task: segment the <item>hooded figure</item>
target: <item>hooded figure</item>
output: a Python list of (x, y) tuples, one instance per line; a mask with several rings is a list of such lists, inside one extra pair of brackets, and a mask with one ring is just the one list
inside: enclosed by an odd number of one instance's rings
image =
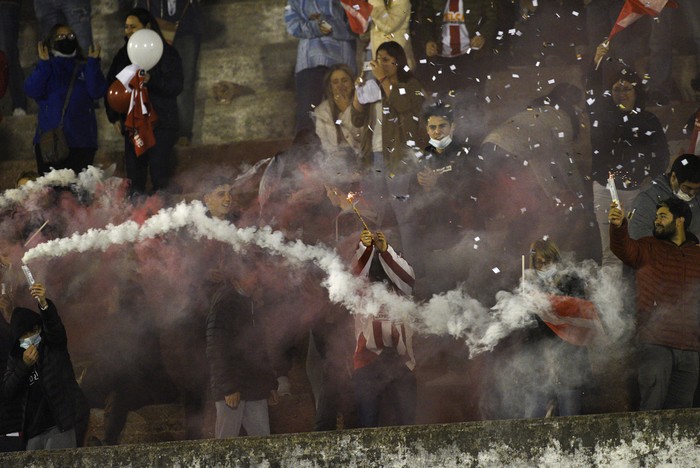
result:
[(17, 414), (22, 417), (21, 425), (27, 444), (27, 450), (70, 448), (76, 446), (76, 425), (81, 407), (78, 402), (84, 401), (76, 380), (67, 347), (67, 337), (65, 329), (54, 304), (46, 300), (43, 286), (37, 283), (30, 290), (33, 296), (39, 300), (40, 314), (21, 307), (14, 308), (10, 325), (12, 344), (0, 394), (0, 398), (22, 409)]

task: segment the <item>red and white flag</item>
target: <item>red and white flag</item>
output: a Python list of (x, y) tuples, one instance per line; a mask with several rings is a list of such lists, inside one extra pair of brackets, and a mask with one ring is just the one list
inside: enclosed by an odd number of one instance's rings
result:
[(371, 14), (373, 7), (367, 0), (341, 0), (341, 4), (345, 11), (348, 18), (349, 25), (352, 31), (359, 35), (367, 31), (369, 25)]
[(677, 9), (678, 5), (675, 0), (626, 0), (626, 1), (608, 37), (609, 42), (615, 35), (645, 15), (656, 17), (662, 11), (664, 7), (668, 6)]

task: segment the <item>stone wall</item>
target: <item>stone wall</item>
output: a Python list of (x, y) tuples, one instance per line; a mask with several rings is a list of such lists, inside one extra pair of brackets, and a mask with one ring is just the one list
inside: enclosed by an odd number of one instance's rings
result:
[[(193, 144), (197, 146), (219, 145), (242, 141), (292, 139), (294, 110), (293, 75), (296, 53), (296, 40), (286, 33), (283, 17), (286, 0), (207, 0), (202, 3), (204, 32), (199, 64)], [(21, 171), (35, 169), (32, 142), (36, 126), (36, 104), (29, 98), (29, 115), (13, 118), (9, 94), (0, 101), (0, 111), (6, 116), (0, 126), (0, 189), (12, 188), (16, 175)], [(102, 46), (102, 68), (106, 72), (116, 52), (123, 44), (123, 8), (118, 0), (94, 0), (92, 4), (92, 21), (94, 42)], [(102, 108), (97, 110), (99, 148), (95, 163), (106, 166), (112, 163), (121, 164), (124, 140), (110, 125)], [(30, 2), (24, 2), (19, 44), (22, 64), (28, 77), (37, 62), (36, 45), (38, 39), (38, 27)], [(218, 81), (232, 82), (250, 89), (254, 93), (234, 99), (230, 104), (221, 104), (213, 98), (212, 87)], [(257, 159), (271, 155), (262, 153)]]
[(422, 467), (513, 466), (654, 466), (693, 467), (700, 466), (700, 410), (670, 410), (644, 413), (627, 413), (547, 419), (498, 421), (426, 426), (416, 426), (284, 435), (261, 438), (245, 438), (162, 443), (158, 444), (92, 448), (49, 452), (19, 453), (0, 456), (0, 465), (7, 468), (20, 467), (147, 467), (243, 467), (254, 466), (299, 468), (304, 467)]

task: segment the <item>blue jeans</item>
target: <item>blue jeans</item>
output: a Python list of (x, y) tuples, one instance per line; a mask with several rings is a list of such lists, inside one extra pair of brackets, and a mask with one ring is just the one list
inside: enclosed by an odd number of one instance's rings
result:
[(60, 23), (67, 23), (76, 35), (80, 46), (86, 55), (92, 43), (91, 14), (91, 5), (89, 0), (34, 0), (34, 8), (36, 16), (40, 26), (40, 33), (42, 38), (46, 37), (53, 26)]
[(699, 371), (699, 352), (684, 350), (646, 343), (641, 343), (639, 351), (639, 364), (638, 381), (641, 399), (640, 408), (641, 411), (692, 407), (695, 390), (698, 383)]
[(178, 52), (182, 61), (183, 75), (183, 90), (177, 98), (179, 121), (179, 132), (180, 136), (185, 137), (191, 140), (193, 135), (194, 110), (195, 106), (195, 89), (198, 67), (198, 60), (201, 42), (201, 36), (192, 34), (187, 34), (183, 35), (176, 35), (173, 45)]
[(415, 423), (415, 417), (417, 394), (417, 387), (415, 375), (408, 368), (405, 364), (403, 358), (391, 349), (384, 349), (377, 359), (369, 364), (354, 371), (352, 378), (357, 404), (359, 423), (360, 427), (377, 427), (379, 423), (379, 412), (382, 399), (386, 397), (395, 411), (395, 424), (400, 425), (409, 425)]
[(21, 66), (18, 47), (19, 29), (20, 10), (19, 5), (13, 2), (0, 1), (0, 50), (4, 51), (9, 62), (9, 89), (12, 101), (12, 106), (14, 110), (16, 108), (27, 109), (27, 102), (23, 87), (25, 77)]

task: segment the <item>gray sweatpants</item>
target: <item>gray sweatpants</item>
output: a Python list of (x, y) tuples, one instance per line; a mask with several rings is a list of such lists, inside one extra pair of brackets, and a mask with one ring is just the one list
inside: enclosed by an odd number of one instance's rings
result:
[(238, 437), (242, 425), (249, 436), (265, 436), (270, 435), (268, 408), (268, 402), (265, 398), (264, 400), (249, 401), (241, 400), (237, 408), (235, 409), (229, 407), (224, 400), (216, 401), (216, 413), (215, 436), (218, 439), (233, 437)]
[(26, 451), (41, 450), (45, 450), (69, 448), (77, 448), (75, 430), (72, 429), (62, 432), (55, 426), (36, 436), (28, 439)]
[(699, 369), (699, 352), (684, 350), (646, 343), (641, 343), (639, 351), (639, 369), (638, 380), (641, 398), (640, 410), (651, 410), (681, 408), (692, 408), (695, 390), (698, 383)]

